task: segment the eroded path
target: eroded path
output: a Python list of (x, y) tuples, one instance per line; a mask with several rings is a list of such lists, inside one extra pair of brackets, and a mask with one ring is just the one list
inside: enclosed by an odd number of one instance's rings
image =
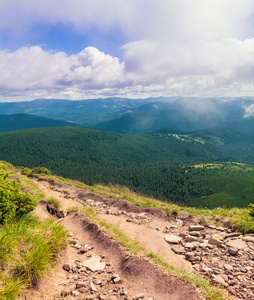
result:
[[(230, 293), (239, 299), (254, 299), (254, 236), (250, 235), (244, 236), (231, 230), (226, 222), (222, 228), (210, 223), (201, 224), (200, 220), (183, 212), (177, 219), (173, 216), (168, 216), (164, 211), (147, 208), (142, 208), (130, 203), (124, 199), (113, 199), (84, 190), (52, 181), (35, 181), (38, 186), (49, 197), (53, 197), (59, 200), (64, 211), (72, 207), (90, 206), (97, 210), (100, 217), (110, 223), (115, 225), (133, 240), (137, 240), (147, 249), (159, 254), (172, 265), (178, 268), (207, 276), (216, 283), (227, 288)], [(103, 231), (80, 214), (72, 212), (63, 219), (66, 228), (73, 233), (74, 244), (71, 250), (67, 249), (66, 258), (62, 258), (55, 274), (59, 274), (57, 282), (48, 284), (53, 288), (66, 276), (73, 276), (67, 286), (73, 284), (70, 288), (75, 293), (74, 282), (80, 280), (87, 281), (84, 287), (86, 298), (79, 294), (80, 299), (177, 299), (202, 299), (200, 292), (185, 282), (181, 281), (170, 275), (166, 275), (146, 260), (129, 255), (121, 245), (102, 233)], [(83, 270), (82, 264), (91, 257), (99, 256), (106, 266), (104, 270), (95, 273), (87, 274), (87, 269)], [(65, 271), (61, 268), (64, 262), (75, 268), (82, 266), (76, 273)], [(47, 217), (46, 206), (38, 206), (37, 213), (41, 216)], [(94, 248), (80, 254), (80, 248), (83, 245)], [(59, 295), (63, 291), (63, 287), (58, 285), (56, 291)], [(30, 299), (52, 299), (40, 294), (40, 297)], [(116, 273), (119, 277), (113, 278)], [(90, 285), (91, 281), (95, 289)], [(138, 294), (141, 298), (135, 298)], [(77, 293), (82, 290), (77, 289)]]
[[(191, 285), (171, 275), (163, 273), (158, 267), (143, 258), (132, 255), (119, 243), (111, 238), (98, 226), (76, 211), (72, 211), (61, 221), (71, 234), (71, 245), (65, 252), (47, 278), (42, 281), (37, 288), (32, 290), (26, 299), (30, 300), (41, 299), (60, 299), (62, 294), (67, 299), (105, 299), (109, 300), (126, 299), (164, 300), (191, 299), (205, 299), (198, 290)], [(169, 245), (164, 241), (162, 232), (158, 231), (158, 226), (162, 227), (169, 222), (164, 215), (160, 217), (149, 213), (138, 207), (135, 208), (128, 204), (123, 204), (126, 209), (123, 214), (119, 213), (119, 208), (111, 201), (117, 201), (73, 187), (53, 182), (33, 180), (48, 197), (53, 197), (61, 202), (61, 208), (65, 212), (72, 207), (80, 207), (86, 204), (97, 208), (99, 212), (105, 211), (99, 215), (104, 217), (107, 221), (117, 225), (133, 239), (137, 239), (148, 249), (160, 252), (169, 262), (187, 269), (192, 269), (191, 264), (171, 251)], [(47, 213), (46, 204), (40, 204), (34, 213), (41, 218), (53, 217)], [(98, 270), (85, 266), (91, 260), (103, 267)], [(136, 222), (126, 222), (126, 218), (137, 217)], [(114, 214), (110, 209), (118, 212)]]

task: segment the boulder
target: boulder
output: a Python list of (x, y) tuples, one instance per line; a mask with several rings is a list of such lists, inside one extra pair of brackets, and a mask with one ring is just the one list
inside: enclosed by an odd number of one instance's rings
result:
[(174, 235), (166, 235), (165, 238), (164, 238), (167, 243), (174, 244), (178, 244), (181, 240), (182, 242), (182, 238), (178, 236)]
[(230, 240), (226, 243), (227, 245), (227, 246), (239, 249), (240, 251), (240, 249), (244, 249), (248, 248), (248, 247), (245, 241), (244, 241), (240, 239), (236, 239), (234, 240)]

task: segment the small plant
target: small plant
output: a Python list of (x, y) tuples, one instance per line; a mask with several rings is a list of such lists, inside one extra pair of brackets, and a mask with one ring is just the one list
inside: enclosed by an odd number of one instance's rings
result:
[(250, 216), (254, 217), (254, 204), (252, 203), (251, 202), (248, 206)]
[(49, 198), (48, 197), (46, 201), (50, 204), (54, 205), (57, 209), (59, 209), (61, 205), (59, 200), (56, 199), (52, 197)]

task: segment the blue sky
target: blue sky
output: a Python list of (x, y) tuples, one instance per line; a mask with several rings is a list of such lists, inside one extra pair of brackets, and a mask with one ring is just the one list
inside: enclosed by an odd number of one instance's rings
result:
[(137, 97), (162, 96), (238, 96), (253, 95), (253, 49), (254, 45), (253, 32), (253, 0), (97, 0), (1, 0), (0, 8), (0, 101), (14, 101), (31, 100), (37, 98), (54, 98), (81, 99), (112, 96)]

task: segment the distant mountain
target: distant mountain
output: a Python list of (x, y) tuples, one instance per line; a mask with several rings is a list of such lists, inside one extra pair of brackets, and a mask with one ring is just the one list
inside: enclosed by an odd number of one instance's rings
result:
[(17, 130), (34, 128), (49, 127), (71, 126), (79, 126), (70, 122), (55, 120), (47, 118), (26, 114), (13, 114), (11, 115), (0, 115), (0, 132), (14, 131)]
[(161, 128), (170, 128), (187, 131), (200, 130), (217, 127), (223, 127), (237, 130), (254, 136), (254, 116), (248, 117), (245, 118), (245, 110), (244, 106), (250, 105), (254, 102), (248, 100), (242, 101), (243, 100), (229, 102), (225, 102), (219, 99), (191, 99), (183, 98), (170, 103), (162, 103), (158, 102), (146, 104), (139, 107), (116, 114), (112, 120), (98, 123), (95, 126), (100, 129), (124, 133), (146, 133), (153, 132)]
[[(101, 99), (83, 100), (77, 101), (58, 99), (37, 99), (32, 101), (18, 102), (14, 102), (10, 103), (6, 102), (0, 102), (0, 114), (14, 114), (25, 113), (59, 120), (63, 120), (73, 122), (83, 126), (92, 126), (101, 121), (106, 121), (115, 117), (113, 113), (134, 108), (147, 103), (157, 101), (157, 98), (140, 99), (133, 99), (112, 97), (112, 98)], [(161, 101), (172, 101), (176, 98), (158, 98)]]
[(49, 118), (74, 122), (82, 126), (89, 127), (95, 127), (106, 130), (124, 133), (148, 133), (153, 132), (162, 128), (168, 128), (186, 131), (200, 130), (217, 127), (230, 128), (254, 136), (254, 115), (246, 115), (246, 108), (254, 104), (254, 97), (224, 98), (201, 98), (179, 97), (165, 97), (142, 99), (133, 99), (112, 97), (112, 98), (75, 101), (56, 99), (39, 99), (28, 102), (0, 103), (0, 114), (26, 113)]

